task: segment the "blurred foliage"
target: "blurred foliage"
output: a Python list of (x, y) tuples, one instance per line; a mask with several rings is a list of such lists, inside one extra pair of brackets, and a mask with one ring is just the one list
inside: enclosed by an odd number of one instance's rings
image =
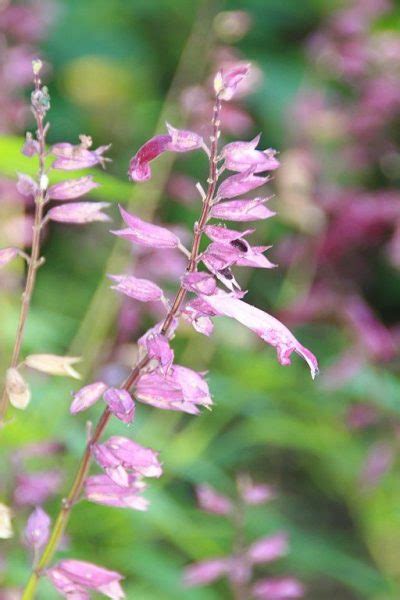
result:
[[(289, 369), (278, 366), (273, 350), (260, 344), (236, 325), (221, 321), (211, 341), (185, 329), (177, 341), (177, 360), (200, 370), (209, 369), (209, 380), (216, 404), (213, 411), (194, 418), (141, 407), (131, 432), (139, 442), (160, 450), (166, 475), (149, 485), (150, 511), (144, 514), (80, 503), (73, 512), (65, 555), (88, 559), (126, 574), (126, 597), (143, 600), (188, 598), (188, 592), (181, 587), (181, 568), (189, 562), (226, 552), (231, 538), (228, 526), (196, 510), (192, 484), (208, 482), (222, 491), (232, 489), (234, 473), (248, 470), (256, 480), (278, 484), (280, 499), (257, 511), (246, 525), (253, 538), (281, 528), (291, 533), (292, 552), (269, 570), (273, 573), (290, 572), (305, 582), (310, 600), (346, 599), (397, 600), (400, 596), (400, 475), (398, 459), (375, 487), (362, 487), (360, 476), (371, 446), (381, 439), (395, 444), (399, 417), (400, 383), (395, 375), (367, 366), (358, 378), (334, 393), (311, 381), (306, 368), (298, 360)], [(155, 181), (143, 191), (127, 182), (125, 174), (130, 156), (167, 118), (180, 118), (176, 99), (182, 86), (203, 81), (212, 49), (212, 21), (219, 10), (246, 9), (254, 25), (238, 46), (247, 59), (256, 61), (266, 75), (262, 87), (249, 100), (250, 109), (267, 145), (288, 148), (286, 112), (306, 78), (322, 85), (308, 69), (301, 44), (336, 3), (323, 0), (233, 0), (209, 2), (178, 0), (69, 0), (56, 3), (58, 15), (42, 50), (51, 65), (49, 85), (52, 97), (50, 141), (75, 141), (80, 133), (91, 133), (97, 145), (112, 141), (113, 166), (95, 176), (103, 184), (94, 196), (115, 203), (127, 203), (145, 216), (157, 210), (157, 218), (191, 224), (196, 209), (165, 201), (162, 189), (175, 158), (161, 157)], [(103, 224), (84, 229), (53, 226), (45, 243), (46, 267), (41, 270), (25, 343), (26, 351), (78, 352), (84, 354), (83, 372), (94, 375), (112, 350), (119, 301), (109, 289), (104, 274), (131, 261), (129, 250), (114, 242)], [(29, 442), (47, 438), (65, 441), (68, 452), (57, 466), (64, 471), (66, 487), (83, 448), (86, 417), (69, 417), (70, 382), (33, 377), (34, 400), (26, 413), (18, 415), (2, 435), (0, 445), (3, 453)], [(319, 356), (323, 369), (346, 344), (345, 334), (333, 326), (305, 328), (298, 335)], [(279, 269), (258, 276), (249, 297), (252, 302), (265, 307), (277, 304), (285, 284), (285, 274)], [(1, 361), (4, 368), (15, 331), (17, 294), (3, 294), (0, 301)], [(350, 405), (367, 400), (381, 409), (381, 421), (371, 429), (351, 433), (346, 425), (346, 413)], [(20, 138), (0, 138), (0, 173), (12, 178), (16, 170), (31, 172), (30, 162), (19, 154)], [(7, 585), (18, 585), (25, 580), (29, 567), (25, 551), (2, 541), (8, 553)], [(279, 244), (287, 228), (278, 218), (262, 227), (258, 237)], [(204, 600), (229, 597), (223, 583), (213, 587), (190, 591), (190, 598)], [(202, 178), (205, 164), (192, 158), (187, 163), (191, 173)], [(40, 600), (53, 600), (55, 593), (45, 581), (41, 584)], [(1, 492), (6, 493), (8, 478), (5, 460), (0, 463)], [(114, 422), (109, 430), (124, 431), (122, 425)], [(54, 515), (59, 501), (53, 501), (48, 510)], [(99, 409), (94, 408), (89, 417), (94, 421)], [(111, 207), (112, 216), (118, 220), (116, 206)], [(273, 202), (279, 214), (279, 197)]]

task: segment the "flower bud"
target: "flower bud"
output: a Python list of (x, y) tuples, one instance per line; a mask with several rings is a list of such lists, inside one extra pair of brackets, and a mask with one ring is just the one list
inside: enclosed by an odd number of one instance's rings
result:
[(11, 522), (12, 515), (9, 507), (2, 503), (0, 503), (0, 539), (7, 539), (13, 537), (13, 532)]

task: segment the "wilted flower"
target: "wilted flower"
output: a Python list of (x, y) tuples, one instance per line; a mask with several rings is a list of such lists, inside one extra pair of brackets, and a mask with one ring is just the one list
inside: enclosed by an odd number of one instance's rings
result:
[(24, 360), (24, 364), (29, 367), (34, 369), (51, 375), (68, 376), (76, 379), (80, 379), (80, 374), (71, 366), (81, 361), (81, 357), (76, 357), (62, 356), (50, 354), (36, 354), (34, 355), (28, 355)]
[(8, 368), (6, 375), (6, 390), (10, 402), (15, 408), (23, 410), (27, 407), (31, 399), (31, 394), (29, 386), (16, 368)]
[(214, 89), (218, 97), (223, 100), (227, 101), (231, 100), (235, 93), (237, 87), (248, 74), (250, 69), (250, 65), (242, 63), (235, 66), (227, 70), (218, 72), (214, 80)]
[(87, 590), (93, 590), (103, 594), (113, 600), (122, 600), (125, 596), (119, 582), (123, 578), (119, 573), (108, 570), (88, 562), (70, 559), (66, 560), (62, 560), (46, 572), (47, 576), (58, 591), (65, 597), (69, 599), (74, 598), (78, 598), (84, 600), (88, 597)]

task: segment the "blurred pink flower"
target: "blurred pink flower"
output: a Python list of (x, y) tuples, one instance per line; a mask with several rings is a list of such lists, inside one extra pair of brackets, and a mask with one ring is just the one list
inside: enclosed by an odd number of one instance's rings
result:
[(211, 487), (207, 485), (198, 485), (196, 489), (197, 500), (200, 508), (205, 511), (211, 513), (221, 515), (227, 515), (231, 513), (233, 509), (233, 505), (229, 498), (217, 492)]

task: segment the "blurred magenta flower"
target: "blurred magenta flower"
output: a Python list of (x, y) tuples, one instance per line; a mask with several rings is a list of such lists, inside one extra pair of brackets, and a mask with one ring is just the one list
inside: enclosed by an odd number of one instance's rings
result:
[(64, 223), (83, 224), (97, 221), (106, 222), (111, 220), (109, 216), (101, 211), (108, 207), (110, 203), (102, 202), (72, 202), (70, 203), (54, 207), (47, 212), (46, 219)]
[(107, 475), (117, 483), (123, 478), (128, 483), (128, 472), (132, 472), (145, 477), (160, 477), (162, 473), (162, 469), (157, 452), (149, 448), (144, 448), (132, 440), (119, 436), (113, 436), (109, 440), (102, 444), (95, 444), (92, 449), (95, 459), (101, 467), (105, 469)]
[(123, 389), (109, 388), (103, 395), (104, 399), (110, 410), (116, 417), (125, 423), (130, 423), (133, 421), (135, 412), (135, 404), (129, 392)]
[(134, 475), (129, 475), (128, 484), (124, 486), (119, 485), (112, 480), (108, 475), (95, 475), (87, 478), (85, 482), (85, 495), (86, 499), (92, 502), (108, 506), (124, 508), (130, 508), (134, 510), (145, 511), (148, 507), (148, 501), (140, 495), (146, 487), (140, 478)]
[(161, 288), (150, 280), (142, 279), (137, 278), (131, 275), (109, 275), (108, 277), (117, 283), (114, 285), (111, 288), (132, 298), (142, 302), (147, 302), (161, 300), (163, 297), (163, 292)]
[(48, 578), (57, 590), (66, 598), (70, 599), (85, 600), (89, 598), (88, 590), (93, 590), (104, 595), (113, 600), (122, 600), (125, 596), (119, 582), (124, 578), (117, 572), (111, 571), (88, 562), (69, 559), (65, 559), (58, 563), (46, 572)]
[(196, 487), (196, 492), (198, 504), (201, 509), (207, 512), (222, 515), (229, 515), (233, 509), (233, 505), (229, 498), (217, 492), (211, 487), (207, 485), (200, 485)]
[(51, 521), (50, 518), (44, 510), (40, 507), (36, 507), (29, 517), (25, 529), (24, 536), (28, 546), (37, 550), (43, 547), (47, 542), (49, 537)]
[(283, 577), (281, 578), (268, 578), (260, 580), (254, 584), (252, 591), (255, 599), (258, 600), (288, 600), (302, 598), (305, 592), (303, 585), (296, 579), (291, 577)]

